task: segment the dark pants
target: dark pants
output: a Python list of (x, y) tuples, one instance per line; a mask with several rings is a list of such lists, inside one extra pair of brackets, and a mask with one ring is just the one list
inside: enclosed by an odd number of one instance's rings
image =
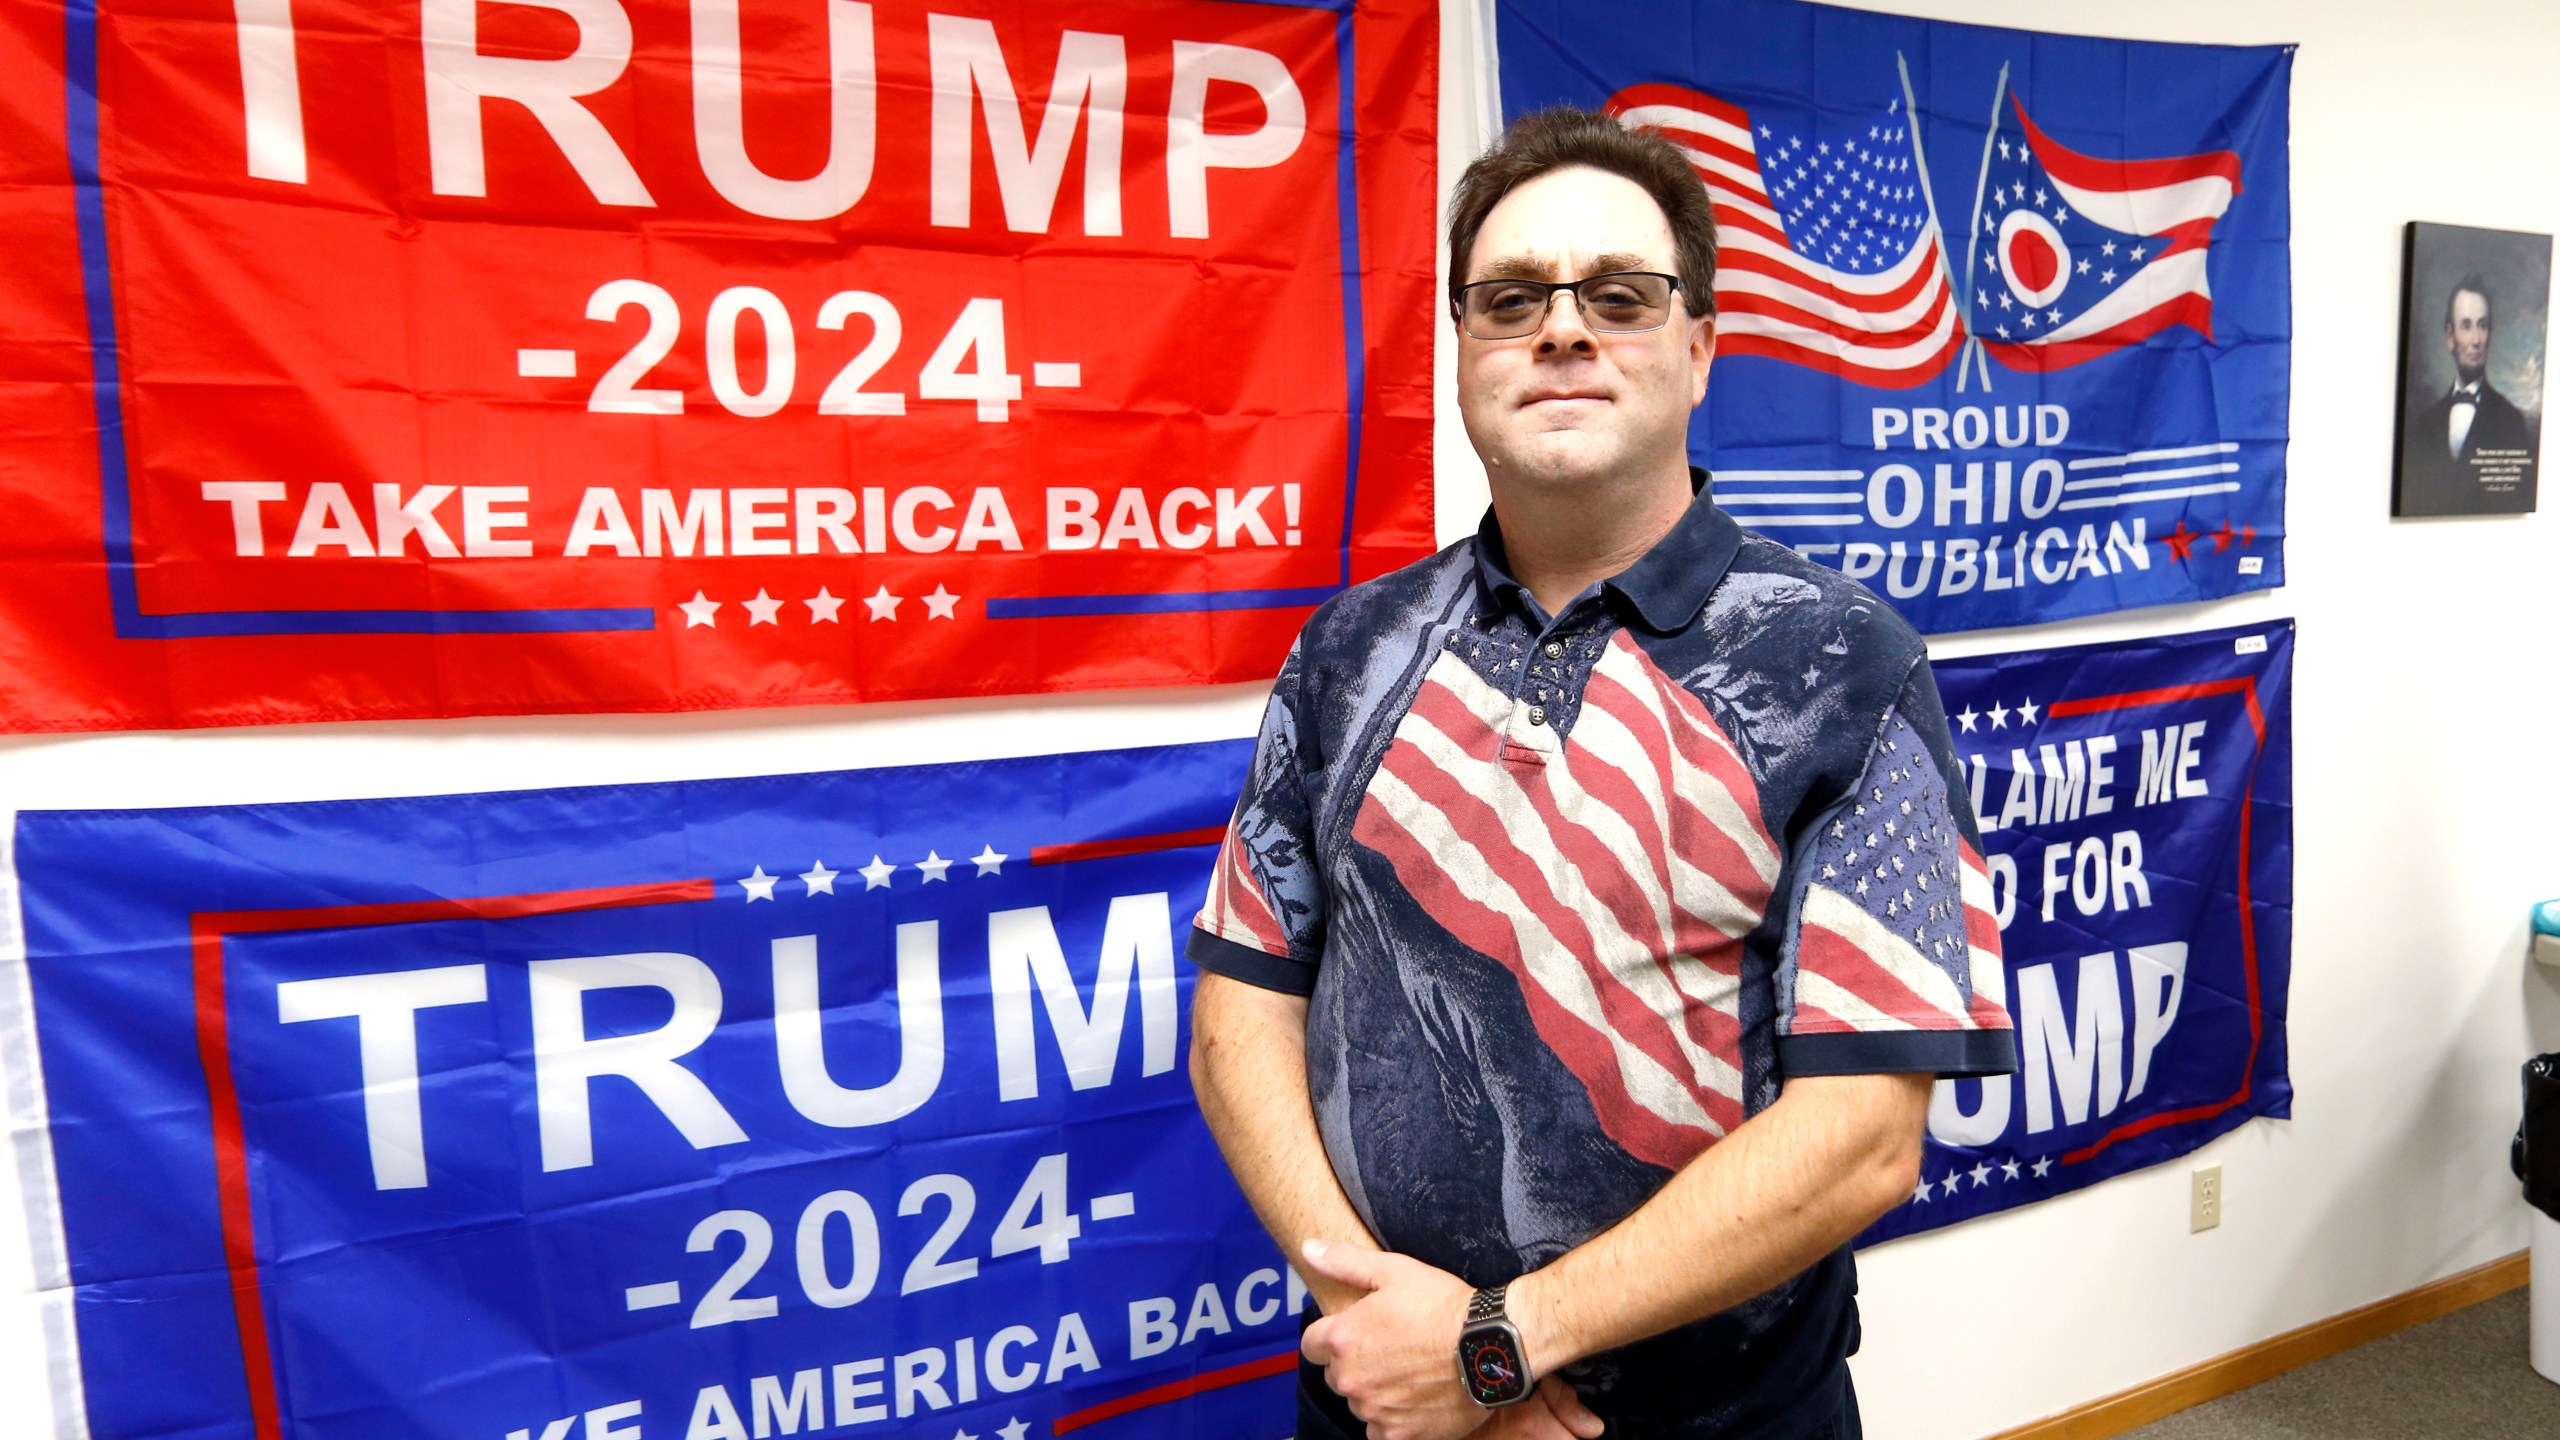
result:
[[(1321, 1370), (1300, 1360), (1296, 1440), (1365, 1440), (1365, 1428), (1350, 1412), (1346, 1404), (1326, 1386)], [(1863, 1440), (1863, 1432), (1853, 1387), (1844, 1373), (1840, 1405), (1829, 1419), (1817, 1422), (1785, 1440)], [(1603, 1440), (1613, 1440), (1620, 1432), (1613, 1424), (1605, 1434)]]

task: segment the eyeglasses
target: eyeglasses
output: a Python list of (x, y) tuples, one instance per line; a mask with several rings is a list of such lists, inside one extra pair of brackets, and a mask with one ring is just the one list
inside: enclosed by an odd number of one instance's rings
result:
[(1476, 282), (1461, 288), (1456, 309), (1461, 329), (1472, 338), (1491, 340), (1527, 337), (1543, 326), (1557, 292), (1572, 292), (1584, 323), (1597, 332), (1632, 333), (1658, 329), (1668, 321), (1672, 297), (1680, 285), (1677, 276), (1648, 272), (1613, 272), (1564, 283), (1505, 278)]

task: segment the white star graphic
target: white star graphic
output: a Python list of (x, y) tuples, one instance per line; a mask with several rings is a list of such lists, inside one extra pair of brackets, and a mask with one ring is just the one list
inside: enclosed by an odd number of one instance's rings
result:
[(2084, 257), (2077, 261), (2076, 269), (2077, 273), (2085, 275), (2090, 273), (2092, 262)]
[(2115, 242), (2111, 241), (2103, 242), (2102, 249), (2102, 254), (2108, 256), (2113, 256), (2116, 252), (2117, 248)]
[(956, 1431), (951, 1440), (980, 1440), (977, 1436), (963, 1428)]
[(755, 597), (742, 603), (751, 615), (750, 625), (763, 624), (778, 625), (778, 612), (784, 602), (771, 597), (761, 586)]
[(843, 597), (834, 597), (823, 585), (817, 595), (804, 601), (810, 610), (812, 623), (838, 623), (838, 610), (844, 602)]
[(2137, 245), (2128, 252), (2129, 259), (2138, 262), (2144, 258), (2145, 247)]
[(2052, 1166), (2053, 1161), (2049, 1157), (2039, 1159), (2031, 1169), (2032, 1174), (2037, 1178), (2043, 1178)]
[(981, 853), (972, 859), (977, 868), (977, 874), (981, 876), (1000, 873), (1002, 864), (1009, 856), (993, 851), (991, 844), (983, 846)]
[(872, 596), (864, 597), (863, 603), (870, 609), (869, 619), (875, 622), (895, 619), (897, 609), (903, 598), (889, 593), (884, 584)]
[(2013, 1158), (2004, 1162), (2001, 1167), (2004, 1180), (2016, 1180), (2019, 1176), (2022, 1169), (2019, 1163)]
[(721, 606), (721, 602), (708, 600), (699, 588), (691, 601), (682, 603), (676, 607), (685, 613), (687, 629), (697, 626), (716, 626), (715, 613)]
[(1962, 1176), (1961, 1172), (1952, 1173), (1941, 1183), (1944, 1193), (1951, 1196), (1958, 1190)]
[(917, 868), (923, 872), (925, 882), (941, 881), (947, 879), (946, 872), (952, 862), (941, 858), (936, 852), (930, 851), (925, 860), (917, 863)]
[(2022, 724), (2033, 724), (2040, 708), (2030, 699), (2023, 699), (2018, 711)]
[(1993, 710), (1988, 712), (1994, 730), (2005, 729), (2010, 711), (2004, 706), (1996, 704)]
[(2047, 318), (2049, 323), (2059, 323), (2062, 318), (2061, 312), (2057, 309), (2048, 309)]
[(752, 875), (739, 881), (744, 889), (749, 903), (759, 899), (769, 901), (775, 900), (774, 888), (780, 877), (766, 875), (759, 864)]
[(868, 866), (859, 867), (858, 872), (865, 878), (865, 890), (886, 887), (890, 882), (891, 876), (899, 866), (886, 862), (876, 854)]
[(821, 860), (813, 861), (813, 868), (797, 877), (804, 881), (808, 894), (834, 894), (833, 882), (841, 872), (827, 869)]
[(956, 618), (955, 609), (960, 596), (950, 593), (939, 582), (933, 593), (922, 598), (927, 607), (929, 619), (935, 618), (950, 619)]
[(1915, 1187), (1912, 1198), (1913, 1203), (1918, 1204), (1929, 1203), (1933, 1183), (1924, 1176)]
[(1001, 1440), (1025, 1440), (1028, 1428), (1026, 1424), (1017, 1418), (1009, 1417), (1009, 1422), (1006, 1426), (1000, 1427), (997, 1433)]
[(2117, 271), (2111, 267), (2102, 272), (2101, 277), (2103, 283), (2111, 284), (2117, 276)]
[(1987, 1163), (1979, 1163), (1969, 1174), (1976, 1188), (1987, 1186), (1992, 1167)]

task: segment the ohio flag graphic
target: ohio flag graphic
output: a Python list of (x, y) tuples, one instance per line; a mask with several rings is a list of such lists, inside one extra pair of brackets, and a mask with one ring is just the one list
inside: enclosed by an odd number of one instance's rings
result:
[(1983, 267), (1973, 288), (1972, 323), (1992, 356), (2019, 369), (2039, 369), (2081, 363), (2143, 341), (2175, 324), (2212, 336), (2212, 304), (2207, 267), (2213, 227), (2240, 188), (2240, 159), (2228, 151), (2136, 161), (2103, 161), (2071, 149), (2040, 130), (2014, 95), (1985, 170), (1986, 196), (1976, 218)]

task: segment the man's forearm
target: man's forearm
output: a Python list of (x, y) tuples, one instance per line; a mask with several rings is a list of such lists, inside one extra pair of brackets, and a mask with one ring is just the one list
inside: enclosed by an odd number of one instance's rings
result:
[(1307, 1239), (1375, 1245), (1335, 1176), (1316, 1127), (1305, 1064), (1306, 1001), (1204, 972), (1194, 992), (1191, 1074), (1199, 1105), (1243, 1193), (1290, 1263), (1302, 1273), (1322, 1310), (1333, 1314), (1357, 1298), (1360, 1292), (1298, 1265), (1300, 1246)]
[(1927, 1076), (1812, 1077), (1791, 1082), (1778, 1101), (1685, 1166), (1650, 1201), (1608, 1230), (1512, 1285), (1510, 1305), (1538, 1374), (1732, 1307), (1788, 1279), (1855, 1235), (1911, 1192), (1931, 1081)]

